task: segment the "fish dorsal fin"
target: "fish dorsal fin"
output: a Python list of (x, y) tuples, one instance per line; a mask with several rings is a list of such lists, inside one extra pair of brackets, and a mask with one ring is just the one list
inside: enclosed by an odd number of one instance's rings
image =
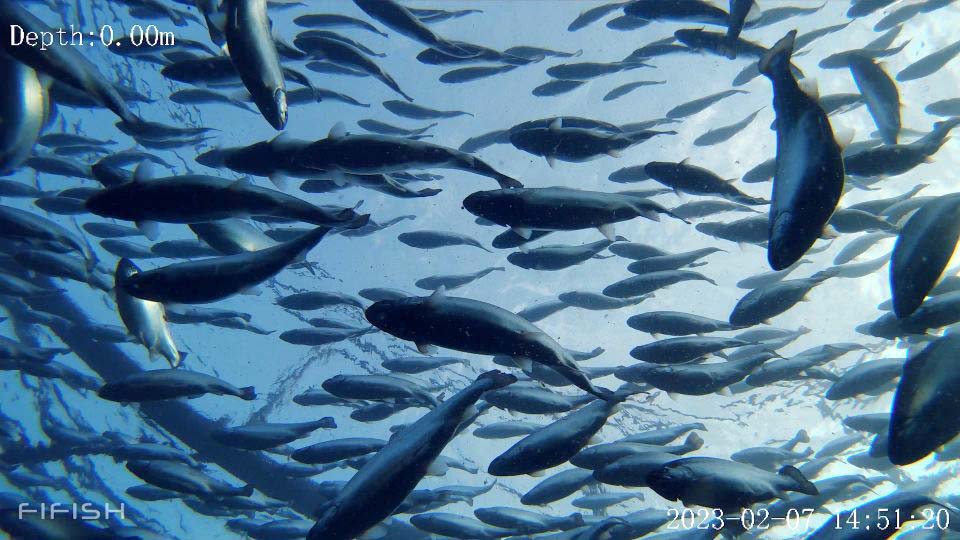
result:
[(230, 185), (230, 189), (245, 189), (253, 186), (253, 182), (251, 181), (249, 177), (245, 176), (240, 178), (235, 181)]
[(272, 145), (276, 143), (283, 143), (292, 139), (288, 132), (284, 131), (277, 135), (272, 139), (271, 138), (270, 144)]
[(687, 165), (690, 163), (688, 163), (690, 159), (689, 156), (679, 162), (679, 164), (683, 165)]
[(842, 152), (853, 140), (855, 135), (855, 131), (853, 128), (846, 126), (838, 126), (833, 128), (835, 141), (836, 141)]
[(133, 182), (139, 182), (146, 181), (153, 177), (153, 165), (151, 161), (146, 159), (141, 161), (134, 171), (133, 178)]
[(816, 79), (812, 77), (806, 77), (797, 82), (800, 90), (806, 94), (815, 101), (819, 101), (819, 87)]
[(562, 119), (560, 118), (556, 118), (551, 121), (549, 125), (549, 129), (553, 131), (560, 130), (562, 126)]
[(443, 284), (431, 294), (427, 301), (428, 304), (434, 305), (439, 302), (446, 298), (446, 288)]
[(342, 121), (338, 122), (332, 126), (328, 134), (328, 138), (333, 139), (339, 139), (345, 137), (347, 133), (345, 125)]

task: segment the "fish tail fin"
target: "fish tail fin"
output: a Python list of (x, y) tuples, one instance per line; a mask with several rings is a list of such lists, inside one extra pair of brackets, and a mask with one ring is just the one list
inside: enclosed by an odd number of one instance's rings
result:
[(257, 395), (254, 387), (245, 387), (240, 389), (241, 393), (241, 399), (248, 401), (252, 401), (257, 399)]
[(785, 465), (778, 472), (779, 475), (786, 477), (794, 481), (795, 485), (795, 490), (801, 493), (811, 495), (818, 495), (819, 491), (815, 485), (803, 475), (801, 471), (795, 467), (790, 465)]
[(249, 497), (253, 495), (254, 489), (253, 485), (249, 484), (246, 485), (239, 489), (239, 493), (240, 495), (245, 497)]
[(784, 65), (788, 64), (793, 52), (797, 31), (793, 30), (789, 32), (764, 54), (758, 63), (758, 68), (761, 74), (769, 76), (773, 73), (774, 66), (782, 63)]

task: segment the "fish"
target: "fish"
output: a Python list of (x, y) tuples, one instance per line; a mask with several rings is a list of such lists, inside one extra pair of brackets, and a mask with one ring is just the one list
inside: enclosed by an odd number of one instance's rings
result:
[(247, 401), (256, 400), (256, 394), (253, 387), (239, 388), (215, 377), (201, 373), (178, 369), (162, 369), (137, 373), (106, 383), (97, 394), (103, 399), (122, 403), (133, 402), (138, 403), (199, 396), (209, 394), (234, 396)]
[(852, 54), (848, 60), (851, 72), (885, 144), (896, 144), (901, 127), (899, 94), (896, 85), (881, 67), (868, 58)]
[(682, 336), (732, 330), (736, 327), (726, 322), (693, 314), (674, 311), (651, 311), (632, 316), (625, 321), (629, 327), (642, 332), (646, 332), (655, 336), (659, 334), (674, 336)]
[[(165, 308), (162, 303), (145, 300), (129, 295), (122, 288), (116, 287), (114, 295), (118, 313), (126, 329), (137, 341), (145, 347), (152, 358), (158, 355), (166, 358), (173, 369), (180, 366), (182, 359), (167, 323)], [(140, 272), (140, 268), (131, 261), (122, 257), (118, 262), (115, 272), (115, 283), (120, 282)]]
[(411, 517), (410, 523), (421, 531), (437, 534), (447, 537), (459, 538), (492, 539), (501, 538), (512, 534), (512, 530), (488, 526), (479, 520), (456, 514), (440, 512), (422, 513)]
[(279, 306), (287, 309), (296, 310), (314, 310), (323, 308), (334, 307), (341, 305), (363, 310), (364, 306), (359, 300), (352, 296), (342, 293), (334, 291), (306, 291), (308, 292), (296, 293), (280, 297), (274, 302)]
[(4, 120), (0, 135), (0, 175), (7, 175), (18, 169), (27, 159), (37, 141), (51, 111), (51, 105), (48, 90), (49, 83), (34, 70), (4, 54), (0, 59), (0, 78), (3, 82), (3, 92), (6, 97), (0, 110), (0, 115)]
[(426, 351), (429, 345), (436, 345), (474, 354), (507, 355), (515, 358), (522, 364), (531, 361), (541, 363), (554, 369), (580, 388), (602, 399), (612, 400), (623, 399), (610, 391), (595, 387), (577, 367), (570, 354), (530, 322), (512, 313), (491, 304), (465, 298), (447, 297), (442, 286), (429, 297), (414, 297), (376, 302), (366, 309), (366, 319), (376, 327), (397, 337), (415, 342), (419, 351)]
[(586, 81), (574, 80), (567, 80), (555, 79), (534, 88), (531, 92), (533, 96), (544, 97), (555, 96), (567, 93), (576, 89), (586, 83)]
[(253, 492), (253, 487), (249, 485), (238, 487), (231, 486), (222, 481), (210, 477), (190, 467), (180, 463), (167, 461), (132, 461), (127, 463), (127, 469), (139, 478), (155, 486), (177, 492), (191, 494), (206, 498), (222, 496), (240, 496), (249, 497)]
[(901, 228), (890, 259), (890, 280), (893, 299), (893, 310), (897, 317), (902, 319), (916, 312), (941, 275), (951, 257), (960, 232), (953, 217), (960, 208), (960, 195), (952, 194), (938, 197), (924, 204)]
[(643, 273), (614, 283), (603, 289), (603, 295), (613, 298), (630, 298), (644, 295), (665, 287), (684, 281), (704, 281), (716, 285), (714, 280), (697, 272), (682, 270), (673, 270)]
[(332, 463), (347, 459), (366, 455), (381, 450), (388, 442), (383, 440), (367, 438), (345, 438), (321, 442), (294, 451), (290, 456), (296, 461), (307, 464), (321, 464)]
[(532, 154), (543, 156), (553, 168), (557, 160), (572, 162), (584, 162), (606, 155), (615, 157), (628, 148), (657, 135), (676, 133), (671, 131), (641, 131), (619, 134), (609, 134), (581, 128), (562, 127), (562, 120), (557, 118), (547, 127), (530, 128), (513, 132), (509, 141), (517, 148)]
[(391, 0), (354, 0), (355, 4), (368, 15), (395, 31), (432, 48), (454, 57), (469, 58), (473, 56), (472, 52), (463, 48), (458, 45), (438, 36), (418, 19), (405, 7)]
[(286, 86), (275, 42), (271, 34), (272, 24), (268, 16), (266, 0), (227, 0), (225, 7), (227, 18), (225, 33), (230, 57), (245, 86), (250, 93), (261, 114), (274, 129), (281, 130), (285, 127), (287, 120)]
[(838, 380), (834, 382), (824, 395), (825, 399), (832, 400), (846, 399), (862, 394), (873, 394), (878, 388), (884, 390), (886, 385), (900, 376), (905, 360), (897, 358), (884, 359), (874, 360), (856, 365), (843, 373)]
[(671, 446), (649, 445), (641, 443), (634, 443), (623, 439), (610, 443), (595, 444), (584, 449), (571, 459), (571, 464), (584, 468), (595, 470), (630, 456), (647, 453), (670, 453), (675, 457), (700, 449), (704, 443), (703, 439), (696, 433), (690, 433), (683, 444)]
[(293, 21), (298, 26), (309, 28), (323, 28), (344, 27), (361, 29), (384, 37), (389, 35), (381, 31), (366, 21), (343, 15), (337, 14), (308, 14), (296, 17)]
[(334, 429), (338, 426), (332, 417), (325, 417), (316, 421), (297, 423), (273, 423), (249, 424), (244, 426), (219, 428), (211, 432), (211, 437), (216, 441), (227, 446), (249, 450), (264, 450), (292, 442), (308, 436), (317, 429)]
[(609, 14), (620, 9), (630, 2), (614, 2), (593, 7), (582, 12), (567, 26), (567, 31), (574, 32), (582, 29), (594, 22), (598, 21)]
[(771, 25), (788, 19), (794, 17), (804, 15), (809, 15), (817, 12), (828, 4), (825, 2), (817, 6), (813, 7), (793, 6), (781, 6), (765, 9), (761, 13), (756, 19), (745, 22), (744, 27), (748, 29), (759, 28)]
[(613, 89), (603, 96), (603, 102), (612, 101), (624, 96), (642, 87), (666, 84), (666, 81), (636, 81), (621, 85)]
[(318, 346), (339, 342), (347, 339), (351, 339), (365, 335), (376, 330), (369, 328), (331, 328), (313, 327), (288, 330), (281, 333), (279, 337), (285, 342), (297, 345)]
[(949, 368), (948, 359), (957, 351), (960, 335), (948, 334), (931, 342), (919, 353), (910, 357), (903, 366), (902, 376), (894, 397), (889, 423), (889, 457), (891, 462), (897, 465), (906, 465), (917, 461), (928, 455), (960, 433), (960, 428), (952, 418), (938, 413), (950, 397), (956, 394), (957, 379)]
[(465, 359), (450, 357), (404, 357), (385, 360), (381, 362), (382, 366), (392, 372), (411, 374), (417, 374), (447, 366), (460, 365), (469, 365), (469, 361)]
[[(660, 205), (649, 200), (624, 195), (557, 187), (543, 188), (520, 188), (475, 192), (464, 199), (463, 205), (466, 210), (477, 216), (507, 227), (523, 238), (530, 239), (533, 230), (543, 231), (574, 230), (598, 228), (609, 241), (616, 238), (613, 228), (614, 223), (642, 216), (655, 221), (659, 221), (659, 213), (671, 213)], [(565, 208), (563, 213), (555, 212), (558, 207)]]
[(368, 58), (363, 52), (342, 41), (323, 37), (311, 38), (311, 53), (313, 58), (325, 59), (335, 65), (347, 68), (374, 77), (388, 87), (408, 101), (413, 101), (413, 98), (404, 92), (394, 78), (373, 61)]
[[(792, 31), (771, 48), (759, 62), (759, 71), (770, 79), (774, 90), (774, 108), (778, 119), (777, 134), (777, 162), (770, 211), (768, 261), (773, 270), (782, 270), (799, 260), (820, 236), (843, 191), (844, 163), (830, 123), (821, 107), (801, 90), (788, 67), (797, 31)], [(797, 152), (803, 155), (795, 158)]]
[(619, 309), (635, 305), (648, 299), (653, 295), (643, 295), (631, 298), (612, 298), (603, 294), (584, 291), (571, 291), (558, 294), (558, 300), (569, 306), (588, 310), (599, 311)]
[(777, 475), (751, 466), (717, 458), (705, 457), (687, 457), (668, 463), (648, 474), (648, 483), (653, 490), (668, 500), (736, 511), (753, 504), (777, 497), (787, 490), (813, 495), (818, 493), (818, 489), (793, 466), (784, 466)]
[(113, 289), (113, 285), (97, 271), (90, 269), (88, 264), (84, 260), (69, 254), (58, 253), (37, 249), (21, 249), (13, 255), (13, 259), (22, 267), (39, 274), (85, 283), (107, 293)]
[(750, 196), (737, 189), (730, 180), (724, 180), (712, 172), (704, 168), (692, 165), (685, 160), (678, 163), (662, 162), (655, 161), (647, 163), (644, 168), (647, 175), (652, 179), (672, 189), (677, 193), (681, 192), (697, 195), (718, 195), (734, 202), (751, 205), (769, 204), (766, 200)]
[(614, 243), (605, 239), (599, 241), (577, 246), (556, 245), (544, 246), (528, 250), (511, 253), (507, 258), (510, 263), (521, 268), (550, 271), (561, 270), (584, 262), (590, 259), (595, 258), (604, 250)]
[(649, 20), (661, 20), (691, 22), (721, 26), (726, 26), (729, 15), (722, 9), (700, 0), (681, 0), (668, 3), (657, 2), (656, 0), (637, 0), (624, 7), (624, 12), (628, 15)]
[(439, 78), (440, 82), (448, 84), (457, 84), (469, 82), (509, 72), (516, 69), (517, 65), (504, 65), (500, 66), (482, 66), (458, 68), (445, 73)]
[(513, 476), (534, 473), (562, 464), (577, 454), (604, 425), (609, 417), (619, 409), (620, 405), (614, 401), (599, 400), (573, 412), (529, 435), (492, 460), (488, 468), (488, 473), (495, 476)]
[(402, 128), (388, 124), (375, 120), (364, 119), (357, 122), (358, 126), (372, 133), (384, 135), (388, 135), (410, 137), (417, 137), (422, 135), (427, 131), (437, 125), (436, 123), (416, 129), (410, 129)]
[(473, 117), (474, 115), (470, 112), (451, 110), (448, 111), (432, 109), (406, 102), (393, 100), (383, 102), (384, 108), (397, 115), (405, 118), (426, 120), (454, 118), (460, 116), (466, 116)]
[(844, 156), (844, 164), (847, 174), (854, 176), (876, 176), (880, 175), (893, 176), (905, 173), (917, 166), (928, 161), (945, 143), (951, 130), (960, 122), (960, 118), (955, 118), (935, 123), (933, 129), (923, 137), (907, 144), (886, 145), (874, 148), (869, 148), (855, 153), (851, 153)]
[(551, 300), (528, 306), (518, 311), (517, 315), (533, 323), (537, 322), (568, 307), (568, 304), (560, 300)]
[[(98, 103), (108, 108), (130, 126), (136, 126), (142, 121), (129, 108), (126, 101), (108, 79), (76, 47), (68, 46), (51, 47), (41, 51), (39, 47), (17, 45), (16, 40), (4, 41), (4, 49), (7, 54), (40, 73), (45, 74), (61, 82), (69, 88), (82, 92)], [(0, 4), (0, 25), (9, 28), (16, 26), (27, 32), (35, 34), (49, 31), (50, 26), (32, 14), (29, 9), (20, 3), (7, 0)]]
[(490, 250), (485, 247), (478, 241), (468, 236), (454, 232), (425, 230), (402, 233), (398, 236), (398, 240), (402, 243), (411, 247), (422, 249), (436, 249), (441, 247), (462, 245), (476, 247), (485, 251), (490, 252)]
[(735, 45), (751, 12), (757, 10), (757, 6), (754, 0), (730, 0), (729, 5), (726, 38), (727, 48), (727, 57), (731, 59), (736, 59), (737, 55), (737, 51)]
[(743, 57), (750, 57), (761, 58), (765, 52), (767, 48), (738, 37), (732, 40), (724, 33), (707, 31), (700, 29), (683, 29), (675, 32), (676, 39), (694, 51), (704, 51), (723, 56), (739, 55)]
[(308, 536), (308, 540), (348, 540), (362, 534), (390, 515), (416, 486), (426, 473), (429, 467), (459, 430), (461, 425), (471, 414), (470, 409), (486, 391), (507, 386), (516, 382), (516, 378), (498, 371), (483, 373), (471, 384), (403, 430), (389, 442), (346, 484), (329, 505), (320, 508), (320, 517)]
[(490, 267), (473, 273), (450, 275), (437, 275), (419, 279), (415, 283), (416, 287), (429, 291), (434, 291), (443, 286), (447, 290), (453, 290), (473, 282), (489, 274), (494, 271), (505, 271), (505, 267)]
[(492, 526), (514, 531), (524, 534), (534, 534), (557, 530), (568, 530), (584, 525), (584, 520), (580, 513), (574, 513), (567, 516), (553, 516), (527, 510), (503, 506), (474, 509), (474, 515), (481, 521)]
[(715, 354), (725, 349), (745, 346), (751, 343), (733, 338), (689, 336), (683, 336), (663, 339), (635, 347), (629, 352), (633, 358), (646, 362), (660, 364), (681, 364), (693, 361), (710, 354)]
[(759, 324), (788, 310), (802, 300), (816, 286), (833, 276), (833, 272), (827, 272), (815, 277), (800, 279), (784, 280), (754, 289), (741, 298), (732, 311), (728, 320), (730, 324), (743, 326)]
[(714, 104), (722, 100), (737, 94), (745, 94), (749, 92), (742, 90), (731, 89), (706, 96), (674, 107), (667, 112), (665, 116), (671, 119), (679, 119), (694, 115), (708, 108)]
[(179, 263), (134, 274), (121, 280), (118, 285), (127, 293), (138, 298), (166, 303), (172, 302), (185, 304), (214, 302), (255, 287), (263, 281), (275, 275), (314, 247), (330, 230), (325, 227), (318, 227), (303, 237), (259, 251)]
[[(519, 181), (497, 171), (479, 159), (453, 149), (418, 141), (413, 141), (377, 135), (359, 135), (347, 134), (342, 124), (336, 124), (326, 138), (312, 143), (301, 149), (293, 159), (294, 164), (308, 169), (359, 174), (386, 173), (412, 169), (435, 168), (447, 168), (475, 173), (495, 180), (503, 188), (517, 188), (523, 186)], [(377, 151), (370, 150), (377, 147)]]
[(931, 75), (943, 67), (960, 53), (960, 41), (956, 41), (941, 49), (927, 55), (917, 60), (897, 73), (896, 77), (897, 81), (902, 82), (919, 79)]
[(432, 408), (439, 406), (439, 401), (424, 387), (403, 377), (388, 375), (338, 375), (323, 382), (322, 388), (332, 395), (345, 399), (386, 400), (412, 400)]
[(743, 119), (730, 125), (714, 128), (708, 131), (694, 140), (694, 146), (709, 146), (725, 142), (748, 127), (763, 109), (759, 109)]

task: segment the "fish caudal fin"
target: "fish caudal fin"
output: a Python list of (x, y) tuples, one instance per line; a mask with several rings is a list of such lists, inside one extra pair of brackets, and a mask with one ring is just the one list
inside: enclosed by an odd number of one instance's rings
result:
[(794, 481), (795, 485), (792, 490), (805, 494), (812, 495), (819, 495), (819, 490), (815, 485), (803, 475), (801, 471), (795, 467), (790, 465), (786, 465), (777, 472), (782, 476), (789, 478)]
[(765, 75), (769, 75), (772, 73), (773, 65), (783, 60), (788, 62), (793, 52), (797, 31), (792, 30), (765, 53), (758, 63), (758, 70)]

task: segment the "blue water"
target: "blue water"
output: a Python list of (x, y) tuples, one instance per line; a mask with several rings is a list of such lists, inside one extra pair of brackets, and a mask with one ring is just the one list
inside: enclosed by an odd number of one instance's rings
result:
[[(294, 179), (287, 190), (315, 203), (359, 208), (380, 223), (402, 215), (416, 216), (364, 238), (327, 237), (307, 258), (322, 270), (286, 269), (256, 294), (233, 296), (214, 305), (250, 313), (254, 324), (277, 333), (267, 336), (206, 325), (172, 325), (173, 335), (189, 369), (215, 375), (237, 386), (255, 386), (260, 398), (253, 402), (209, 395), (188, 402), (199, 414), (237, 426), (251, 421), (298, 422), (333, 415), (340, 427), (316, 432), (293, 447), (343, 437), (389, 437), (388, 427), (416, 421), (426, 410), (411, 408), (376, 424), (351, 421), (348, 407), (299, 407), (291, 398), (337, 374), (383, 373), (381, 360), (417, 354), (412, 344), (380, 332), (322, 347), (293, 346), (276, 338), (281, 331), (306, 326), (304, 319), (321, 315), (360, 326), (367, 324), (360, 310), (342, 306), (312, 313), (288, 311), (274, 304), (276, 297), (310, 289), (354, 294), (367, 287), (389, 287), (424, 296), (413, 284), (419, 278), (505, 267), (450, 294), (489, 302), (514, 311), (572, 290), (596, 292), (628, 275), (623, 258), (596, 259), (558, 272), (527, 271), (507, 263), (508, 249), (490, 253), (464, 246), (419, 251), (397, 242), (397, 234), (417, 230), (447, 230), (467, 234), (487, 246), (503, 229), (478, 225), (460, 204), (469, 193), (496, 187), (489, 179), (461, 171), (435, 170), (444, 177), (429, 186), (443, 189), (433, 198), (399, 199), (356, 187), (321, 195), (298, 193)], [(371, 21), (390, 38), (355, 29), (334, 29), (387, 56), (374, 59), (418, 104), (437, 109), (467, 111), (473, 115), (439, 120), (426, 141), (455, 148), (469, 138), (531, 120), (563, 115), (623, 124), (659, 118), (674, 105), (730, 88), (731, 81), (751, 60), (696, 54), (669, 55), (649, 60), (653, 66), (596, 78), (560, 97), (536, 97), (530, 90), (550, 80), (546, 67), (578, 61), (613, 62), (644, 45), (696, 24), (660, 21), (630, 32), (616, 32), (603, 24), (615, 14), (574, 33), (566, 26), (594, 1), (409, 2), (410, 7), (477, 8), (483, 12), (431, 25), (439, 35), (500, 50), (521, 44), (583, 54), (574, 59), (550, 58), (464, 85), (440, 83), (439, 76), (454, 67), (424, 65), (414, 58), (425, 46)], [(657, 127), (678, 131), (626, 149), (620, 157), (605, 156), (585, 163), (558, 162), (555, 167), (508, 144), (491, 145), (476, 154), (492, 166), (531, 187), (563, 186), (602, 191), (658, 187), (654, 182), (632, 185), (610, 183), (608, 176), (617, 169), (653, 161), (689, 161), (732, 180), (775, 154), (770, 82), (760, 76), (741, 88), (747, 90), (676, 124)], [(846, 432), (839, 420), (851, 414), (889, 411), (893, 392), (832, 402), (822, 397), (830, 382), (810, 379), (777, 383), (730, 396), (670, 396), (658, 391), (631, 401), (609, 421), (600, 436), (606, 443), (649, 427), (699, 421), (706, 425), (704, 447), (692, 455), (726, 457), (744, 447), (780, 444), (805, 428), (815, 449)], [(627, 317), (644, 311), (677, 310), (723, 320), (746, 291), (734, 285), (743, 278), (769, 270), (764, 248), (714, 239), (675, 219), (653, 222), (641, 218), (616, 225), (616, 234), (674, 252), (714, 246), (723, 248), (698, 269), (718, 283), (686, 282), (663, 289), (638, 306), (602, 312), (568, 308), (536, 324), (566, 348), (587, 351), (601, 346), (605, 352), (586, 366), (620, 366), (634, 363), (628, 350), (654, 339), (625, 325)], [(170, 174), (196, 173), (240, 177), (196, 164), (196, 155), (212, 148), (248, 145), (278, 135), (258, 114), (227, 105), (180, 106), (167, 100), (170, 93), (190, 86), (163, 79), (157, 65), (113, 55), (97, 42), (83, 51), (108, 78), (132, 86), (155, 101), (131, 106), (143, 118), (175, 125), (216, 127), (214, 137), (196, 147), (152, 151), (175, 166)], [(805, 301), (771, 321), (777, 328), (812, 330), (778, 352), (785, 357), (815, 345), (854, 341), (870, 348), (846, 354), (826, 367), (836, 374), (865, 360), (907, 356), (915, 347), (855, 333), (854, 327), (880, 316), (876, 306), (890, 297), (887, 268), (855, 280), (830, 280), (815, 288)], [(184, 447), (130, 406), (121, 406), (60, 382), (7, 371), (0, 373), (0, 410), (18, 423), (30, 445), (49, 443), (39, 424), (44, 418), (98, 434), (109, 430)], [(174, 538), (236, 538), (221, 519), (198, 515), (178, 501), (145, 503), (124, 495), (125, 488), (142, 482), (107, 456), (99, 455), (46, 463), (36, 470), (69, 482), (71, 490), (45, 488), (22, 491), (0, 477), (0, 491), (21, 492), (38, 501), (112, 501), (137, 510), (131, 521)], [(375, 79), (311, 73), (300, 62), (284, 61), (307, 74), (316, 86), (341, 92), (370, 105), (367, 109), (332, 101), (292, 107), (285, 137), (322, 139), (339, 122), (350, 132), (363, 132), (355, 123), (367, 117), (414, 129), (432, 122), (399, 118), (382, 108), (383, 100), (403, 99)], [(118, 37), (135, 25), (151, 23), (181, 39), (209, 42), (205, 26), (194, 22), (179, 28), (168, 19), (147, 20), (129, 14), (123, 2), (75, 0), (54, 8), (32, 1), (30, 10), (52, 27), (74, 24), (86, 32), (110, 25)], [(848, 70), (820, 70), (816, 62), (834, 52), (860, 47), (878, 36), (872, 25), (902, 1), (815, 42), (794, 63), (818, 80), (820, 95), (858, 91)], [(922, 181), (926, 196), (951, 192), (956, 143), (947, 143), (930, 163), (844, 196), (840, 206), (901, 194)], [(960, 11), (952, 6), (908, 20), (894, 44), (910, 41), (902, 52), (883, 60), (889, 74), (952, 42)], [(927, 103), (955, 96), (959, 75), (954, 63), (930, 76), (899, 84), (904, 128), (926, 133), (936, 119), (922, 110)], [(494, 479), (484, 471), (489, 462), (516, 441), (478, 439), (466, 430), (443, 453), (480, 468), (478, 475), (452, 469), (443, 477), (428, 477), (419, 486), (485, 485)], [(113, 151), (134, 147), (134, 141), (116, 129), (112, 112), (62, 108), (51, 130), (116, 140)], [(832, 0), (816, 13), (743, 33), (746, 39), (769, 46), (792, 28), (802, 33), (846, 20), (847, 2)], [(308, 1), (304, 5), (271, 10), (274, 33), (290, 42), (300, 30), (291, 19), (305, 13), (338, 13), (370, 21), (351, 1)], [(471, 361), (415, 376), (448, 396), (494, 365), (489, 358), (444, 351)], [(933, 479), (932, 496), (957, 494), (956, 464), (928, 459), (890, 472), (901, 481)], [(91, 321), (120, 325), (111, 296), (80, 283), (64, 281), (57, 283)], [(518, 497), (542, 479), (522, 476), (503, 478), (472, 506), (520, 506)], [(759, 116), (744, 130), (720, 146), (697, 147), (692, 141), (713, 127), (730, 124), (761, 108)], [(54, 332), (41, 326), (16, 328), (13, 318), (0, 325), (0, 334), (44, 346), (62, 346)], [(25, 167), (9, 177), (51, 191), (97, 183), (38, 173)], [(832, 125), (854, 130), (856, 140), (868, 139), (875, 126), (865, 107), (832, 117)], [(609, 508), (608, 515), (622, 515), (644, 508), (679, 508), (644, 487), (643, 498)], [(857, 500), (825, 506), (810, 522), (811, 531), (835, 512), (899, 488), (888, 480)], [(844, 235), (792, 275), (804, 278), (824, 268), (854, 235)], [(602, 239), (596, 230), (555, 233), (539, 244), (581, 244)], [(614, 87), (639, 80), (665, 81), (607, 103), (601, 98)], [(137, 344), (122, 344), (121, 350), (145, 369), (164, 367)], [(546, 424), (553, 418), (509, 414), (493, 408), (477, 424), (516, 419)], [(89, 215), (46, 216), (82, 235), (81, 224), (103, 219)], [(872, 475), (838, 459), (816, 478), (852, 473)], [(162, 225), (160, 240), (194, 238), (184, 225)], [(577, 511), (568, 498), (539, 509), (557, 516)], [(667, 192), (655, 199), (669, 208), (697, 198)], [(857, 259), (863, 262), (890, 252), (893, 236)], [(781, 525), (764, 534), (770, 538), (795, 538), (805, 533)], [(70, 353), (57, 360), (93, 376), (82, 358)], [(769, 198), (769, 184), (737, 184), (743, 192)], [(117, 260), (88, 237), (105, 268), (112, 269)], [(348, 480), (353, 469), (336, 469), (314, 480)], [(1, 203), (44, 214), (27, 199), (4, 199)], [(458, 502), (438, 510), (472, 516), (471, 506)], [(729, 221), (749, 214), (720, 214), (699, 221)], [(206, 471), (238, 485), (242, 483), (212, 466)], [(159, 258), (138, 264), (149, 269), (173, 262)], [(620, 382), (608, 376), (597, 383), (614, 389)], [(787, 3), (760, 0), (761, 7), (779, 7)], [(621, 492), (623, 488), (603, 486), (594, 489)], [(197, 11), (165, 0), (179, 10)], [(846, 454), (866, 450), (862, 443)], [(569, 386), (558, 391), (578, 395)]]

